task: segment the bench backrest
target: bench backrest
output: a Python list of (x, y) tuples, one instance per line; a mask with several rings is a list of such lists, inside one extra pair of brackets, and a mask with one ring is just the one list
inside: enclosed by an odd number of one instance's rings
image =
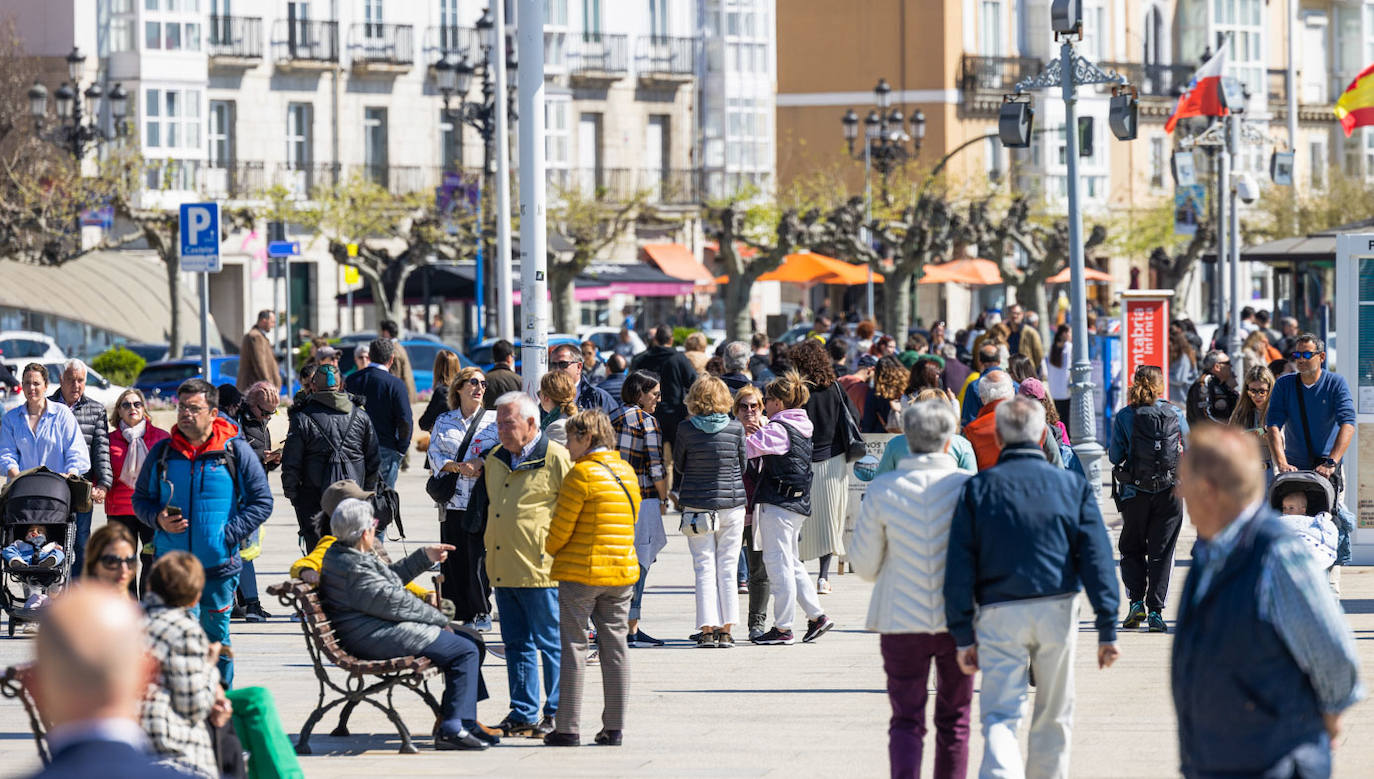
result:
[(376, 674), (418, 670), (423, 670), (431, 666), (427, 658), (409, 656), (384, 660), (363, 660), (351, 654), (343, 648), (321, 603), (315, 585), (299, 580), (291, 580), (268, 588), (268, 592), (290, 602), (301, 616), (301, 623), (309, 644), (312, 654), (317, 654), (350, 674)]

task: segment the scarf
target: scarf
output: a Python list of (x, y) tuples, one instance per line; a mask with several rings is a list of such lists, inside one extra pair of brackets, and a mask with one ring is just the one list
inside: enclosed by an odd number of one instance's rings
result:
[(718, 432), (726, 427), (730, 420), (726, 414), (722, 413), (715, 413), (706, 415), (693, 415), (690, 419), (691, 424), (698, 429), (708, 434), (713, 434)]
[(120, 482), (132, 488), (136, 486), (137, 477), (148, 453), (148, 449), (143, 439), (147, 426), (146, 417), (136, 425), (131, 427), (121, 420), (119, 424), (121, 433), (129, 444), (127, 453), (119, 475)]

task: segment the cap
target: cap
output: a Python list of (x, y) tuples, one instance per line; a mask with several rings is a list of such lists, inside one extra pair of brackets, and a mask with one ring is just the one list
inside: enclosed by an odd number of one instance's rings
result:
[(335, 389), (340, 385), (338, 370), (334, 365), (319, 365), (316, 371), (315, 379), (317, 386), (320, 384), (329, 389)]
[(218, 400), (219, 408), (232, 408), (241, 404), (242, 396), (234, 384), (229, 383), (225, 383), (217, 386)]
[(875, 367), (878, 363), (878, 358), (871, 354), (864, 354), (859, 357), (858, 363), (858, 367), (861, 368)]
[(1036, 399), (1044, 399), (1046, 395), (1045, 386), (1039, 379), (1033, 377), (1029, 377), (1020, 382), (1019, 392), (1022, 395)]
[(315, 355), (318, 360), (335, 359), (340, 355), (340, 351), (328, 345), (319, 347), (315, 351)]
[(337, 481), (330, 485), (323, 493), (320, 500), (321, 509), (327, 516), (331, 516), (339, 504), (346, 499), (354, 499), (369, 500), (375, 493), (371, 491), (365, 491), (355, 481), (345, 479)]

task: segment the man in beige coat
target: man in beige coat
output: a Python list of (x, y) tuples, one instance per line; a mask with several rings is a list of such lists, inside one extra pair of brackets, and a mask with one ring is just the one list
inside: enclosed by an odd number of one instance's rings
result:
[(244, 392), (256, 382), (265, 381), (274, 386), (280, 386), (281, 378), (277, 361), (271, 340), (271, 336), (276, 324), (275, 312), (265, 309), (258, 313), (256, 324), (244, 335), (241, 346), (238, 372), (236, 385), (240, 392)]

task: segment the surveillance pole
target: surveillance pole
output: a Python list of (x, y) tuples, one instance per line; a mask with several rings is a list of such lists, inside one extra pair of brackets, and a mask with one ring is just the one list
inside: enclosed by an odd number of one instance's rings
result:
[[(1241, 335), (1239, 323), (1240, 311), (1240, 247), (1241, 241), (1240, 230), (1238, 192), (1235, 182), (1229, 179), (1224, 184), (1229, 195), (1230, 269), (1230, 293), (1231, 297), (1230, 314), (1231, 326), (1228, 332), (1228, 350), (1237, 376), (1243, 377), (1245, 368), (1241, 351)], [(1228, 129), (1225, 155), (1231, 158), (1232, 179), (1235, 177), (1236, 161), (1235, 157), (1241, 147), (1241, 118), (1236, 111), (1229, 111), (1224, 120)]]

